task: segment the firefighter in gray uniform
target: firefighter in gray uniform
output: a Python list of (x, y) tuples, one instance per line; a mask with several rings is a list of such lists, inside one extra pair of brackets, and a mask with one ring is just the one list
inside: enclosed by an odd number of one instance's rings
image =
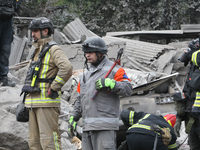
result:
[[(130, 80), (125, 72), (123, 68), (118, 65), (115, 66), (107, 78), (104, 78), (114, 62), (110, 61), (110, 60), (104, 56), (107, 52), (107, 47), (105, 42), (102, 38), (95, 36), (96, 37), (91, 37), (85, 40), (82, 45), (82, 49), (84, 53), (86, 60), (85, 64), (87, 68), (80, 79), (77, 89), (78, 95), (76, 100), (74, 109), (69, 121), (69, 131), (72, 135), (76, 127), (76, 122), (82, 117), (83, 126), (82, 143), (82, 149), (85, 150), (116, 150), (116, 132), (119, 128), (119, 106), (120, 102), (119, 95), (124, 96), (130, 96), (132, 93), (132, 86)], [(98, 93), (94, 99), (91, 99), (96, 90), (98, 90)], [(91, 64), (89, 68), (87, 65), (87, 62)]]

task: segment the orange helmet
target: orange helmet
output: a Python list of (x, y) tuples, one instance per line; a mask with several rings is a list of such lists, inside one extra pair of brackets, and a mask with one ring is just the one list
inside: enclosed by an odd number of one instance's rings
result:
[(173, 127), (174, 127), (176, 120), (176, 115), (174, 114), (168, 114), (164, 116), (165, 120)]

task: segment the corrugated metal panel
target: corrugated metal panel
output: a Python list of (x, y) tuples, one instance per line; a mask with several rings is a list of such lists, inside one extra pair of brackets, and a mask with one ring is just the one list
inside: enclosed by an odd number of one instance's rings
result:
[(97, 35), (87, 29), (84, 24), (83, 24), (79, 18), (76, 18), (76, 19), (65, 26), (63, 30), (63, 33), (72, 41), (80, 40), (81, 38), (81, 36), (85, 35), (86, 37), (86, 38)]
[(129, 31), (115, 32), (108, 32), (107, 31), (106, 36), (118, 36), (131, 35), (135, 35), (142, 34), (140, 35), (145, 34), (183, 34), (183, 30), (156, 30), (152, 31)]
[[(151, 69), (150, 69), (145, 66), (145, 67), (140, 64), (141, 61), (147, 63), (145, 64), (149, 64), (163, 53), (164, 53), (164, 50), (175, 50), (175, 48), (168, 45), (152, 44), (154, 43), (145, 42), (134, 40), (127, 39), (114, 37), (106, 36), (102, 38), (105, 40), (108, 45), (115, 42), (120, 41), (126, 42), (126, 47), (124, 51), (124, 57), (121, 59), (126, 59), (126, 61), (128, 61), (130, 67), (138, 70), (147, 71), (151, 71)], [(140, 61), (137, 61), (138, 60)]]

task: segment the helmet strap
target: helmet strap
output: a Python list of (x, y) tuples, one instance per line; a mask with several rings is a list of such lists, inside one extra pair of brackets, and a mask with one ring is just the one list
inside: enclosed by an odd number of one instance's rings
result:
[(97, 61), (95, 63), (91, 63), (96, 67), (100, 64), (104, 57), (105, 59), (105, 56), (103, 55), (99, 56), (98, 52), (95, 52), (97, 57)]
[(42, 39), (50, 37), (48, 36), (50, 35), (45, 36), (42, 34), (42, 30), (40, 30), (41, 38)]
[(87, 62), (88, 61), (86, 57), (85, 52), (84, 55), (85, 59), (84, 66), (87, 70), (89, 70)]

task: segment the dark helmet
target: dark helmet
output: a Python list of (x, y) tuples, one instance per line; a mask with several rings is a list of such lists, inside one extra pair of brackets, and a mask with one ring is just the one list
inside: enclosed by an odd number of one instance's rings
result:
[(107, 47), (105, 42), (101, 37), (95, 36), (94, 37), (90, 37), (85, 40), (82, 44), (82, 49), (84, 53), (89, 52), (97, 52), (97, 51), (103, 54), (106, 54), (107, 52)]
[(130, 110), (122, 110), (122, 113), (121, 111), (120, 117), (124, 124), (128, 126), (129, 124), (129, 118)]
[(37, 18), (31, 21), (29, 25), (28, 29), (34, 30), (35, 29), (39, 29), (39, 30), (48, 28), (49, 29), (49, 33), (48, 34), (50, 35), (54, 33), (54, 28), (52, 23), (51, 20), (47, 19), (49, 18), (43, 17), (39, 17), (41, 18)]

